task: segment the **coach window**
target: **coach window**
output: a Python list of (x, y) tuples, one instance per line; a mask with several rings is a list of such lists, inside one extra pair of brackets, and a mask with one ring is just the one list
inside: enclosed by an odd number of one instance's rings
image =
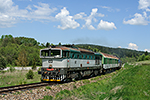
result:
[(77, 58), (79, 59), (79, 54), (77, 54)]
[(87, 55), (87, 59), (89, 59), (89, 55)]
[(81, 55), (82, 60), (83, 59), (83, 55)]
[(63, 51), (63, 58), (66, 58), (66, 53), (68, 52)]
[(102, 60), (102, 55), (100, 55), (100, 60)]
[(107, 62), (105, 57), (104, 60), (104, 64), (108, 63)]
[(85, 59), (87, 59), (87, 55), (86, 54)]

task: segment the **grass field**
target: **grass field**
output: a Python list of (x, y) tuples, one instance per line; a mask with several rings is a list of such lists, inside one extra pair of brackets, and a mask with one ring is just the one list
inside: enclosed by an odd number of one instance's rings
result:
[[(55, 99), (60, 100), (76, 100), (80, 99), (87, 100), (149, 100), (150, 96), (150, 66), (149, 64), (137, 65), (131, 65), (125, 64), (124, 68), (120, 69), (116, 74), (112, 74), (112, 77), (108, 78), (82, 86), (78, 88), (71, 90), (72, 91), (67, 90), (63, 90), (56, 94), (55, 97), (49, 96), (45, 96), (44, 99), (47, 100)], [(98, 76), (96, 77), (97, 79), (99, 78), (104, 76)], [(108, 75), (107, 73), (106, 77)]]
[(0, 72), (0, 87), (9, 86), (23, 84), (32, 83), (36, 82), (40, 82), (40, 74), (39, 76), (37, 71), (34, 71), (34, 78), (32, 79), (27, 79), (26, 77), (26, 73), (28, 73), (28, 71), (22, 71), (16, 70), (14, 71), (10, 72), (12, 71), (4, 71)]

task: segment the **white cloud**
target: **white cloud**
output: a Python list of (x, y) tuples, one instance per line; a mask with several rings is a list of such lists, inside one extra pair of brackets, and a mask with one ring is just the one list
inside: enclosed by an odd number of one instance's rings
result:
[(118, 48), (121, 48), (121, 46), (118, 46)]
[(133, 43), (129, 43), (128, 45), (128, 49), (137, 50), (138, 50), (138, 46), (137, 45)]
[(145, 51), (150, 52), (150, 49), (146, 49), (143, 51), (147, 52)]
[(124, 24), (137, 25), (148, 25), (150, 23), (149, 18), (150, 20), (150, 15), (148, 18), (147, 15), (147, 11), (150, 11), (149, 7), (150, 9), (150, 0), (139, 0), (139, 4), (138, 9), (140, 9), (144, 10), (143, 13), (143, 15), (139, 13), (135, 13), (134, 16), (135, 17), (129, 20), (125, 21), (125, 18), (123, 21)]
[(112, 22), (108, 22), (101, 20), (99, 24), (98, 25), (97, 29), (104, 30), (110, 30), (117, 29), (114, 23)]
[(22, 17), (27, 14), (27, 10), (18, 10), (18, 6), (16, 5), (15, 7), (14, 4), (12, 1), (13, 0), (1, 0), (0, 3), (0, 27), (4, 28), (7, 27), (11, 27), (16, 23), (18, 22), (20, 17)]
[(150, 0), (139, 0), (139, 4), (138, 8), (141, 9), (148, 11), (150, 11), (149, 6), (150, 8)]
[(61, 8), (61, 12), (56, 15), (55, 18), (59, 20), (60, 21), (61, 21), (62, 26), (58, 25), (58, 28), (65, 30), (66, 29), (74, 29), (80, 26), (80, 24), (76, 22), (73, 18), (73, 16), (69, 16), (69, 12), (66, 8), (65, 6), (62, 10)]
[(121, 10), (117, 8), (115, 9), (110, 8), (112, 7), (104, 6), (99, 6), (102, 8), (107, 9), (107, 11), (112, 12), (116, 11), (119, 12)]
[(32, 9), (31, 6), (29, 6), (25, 9), (31, 10), (28, 14), (27, 18), (29, 19), (27, 20), (34, 20), (43, 22), (44, 20), (48, 21), (51, 20), (55, 20), (53, 19), (55, 18), (50, 15), (55, 12), (57, 9), (58, 8), (49, 8), (51, 7), (47, 4), (43, 3), (38, 3), (38, 5), (33, 5), (33, 6), (35, 10)]
[(143, 17), (142, 15), (138, 13), (134, 14), (134, 18), (131, 19), (127, 21), (124, 20), (123, 23), (125, 24), (138, 25), (148, 25), (149, 21), (147, 21), (147, 18), (146, 15), (147, 17), (146, 13), (145, 11)]
[(74, 15), (74, 17), (72, 18), (77, 19), (84, 19), (85, 16), (87, 16), (84, 12), (80, 12), (79, 14)]
[(95, 23), (97, 20), (95, 17), (97, 16), (100, 17), (104, 17), (104, 14), (98, 13), (97, 14), (98, 9), (97, 8), (93, 8), (95, 9), (92, 9), (92, 11), (90, 15), (86, 18), (85, 19), (86, 22), (85, 25), (82, 26), (82, 28), (85, 28), (86, 27), (91, 30), (95, 30), (97, 29), (93, 27), (95, 26), (91, 25), (92, 24), (92, 20), (94, 20)]
[(39, 16), (45, 15), (43, 16), (48, 16), (56, 10), (58, 9), (54, 8), (50, 9), (49, 5), (44, 3), (37, 3), (40, 5), (36, 6), (38, 5), (33, 5), (37, 10), (32, 11), (31, 13), (34, 15), (38, 16), (41, 15)]
[(36, 20), (40, 21), (43, 20), (41, 21), (46, 20), (54, 20), (52, 19), (53, 17), (49, 15), (58, 9), (54, 8), (50, 9), (49, 5), (44, 3), (40, 3), (37, 5), (33, 5), (33, 6), (35, 10), (32, 9), (31, 5), (29, 5), (24, 9), (19, 9), (18, 5), (15, 5), (13, 1), (12, 3), (12, 0), (0, 0), (0, 27), (2, 28), (11, 27), (18, 22), (22, 20), (34, 20), (38, 21)]

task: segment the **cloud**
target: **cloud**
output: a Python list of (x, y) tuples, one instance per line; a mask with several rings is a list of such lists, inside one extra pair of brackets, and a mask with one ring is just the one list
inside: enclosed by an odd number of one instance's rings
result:
[(146, 15), (147, 17), (146, 12), (144, 12), (144, 15), (142, 15), (138, 13), (134, 14), (134, 18), (133, 18), (129, 20), (125, 21), (125, 18), (123, 21), (124, 24), (139, 25), (148, 25), (149, 21), (147, 21), (147, 19)]
[(84, 19), (85, 16), (87, 16), (84, 12), (80, 12), (80, 13), (73, 16), (74, 19)]
[(114, 23), (113, 22), (109, 22), (111, 23), (101, 20), (99, 24), (98, 25), (97, 29), (104, 30), (110, 30), (117, 29)]
[(119, 12), (121, 10), (116, 8), (117, 9), (114, 9), (110, 8), (112, 7), (104, 6), (99, 6), (102, 8), (107, 9), (107, 11), (111, 12), (115, 12), (115, 11)]
[(118, 46), (118, 48), (121, 48), (121, 46)]
[(15, 24), (22, 20), (34, 20), (39, 21), (43, 20), (41, 21), (46, 20), (53, 20), (52, 18), (54, 17), (50, 16), (51, 14), (52, 13), (56, 11), (58, 9), (54, 8), (50, 9), (49, 5), (44, 3), (38, 3), (38, 5), (33, 5), (33, 9), (32, 6), (28, 5), (25, 9), (19, 9), (18, 5), (15, 5), (13, 1), (12, 3), (12, 0), (0, 0), (0, 27), (3, 28), (11, 27)]
[(137, 50), (138, 50), (138, 46), (137, 45), (133, 43), (129, 43), (128, 45), (128, 49)]
[(146, 49), (143, 51), (147, 52), (145, 51), (150, 52), (150, 49)]
[(13, 5), (15, 4), (11, 1), (13, 0), (1, 0), (0, 3), (0, 27), (3, 28), (7, 27), (11, 27), (16, 23), (18, 22), (20, 18), (25, 16), (27, 14), (27, 10), (19, 10), (17, 5)]
[(144, 10), (143, 13), (143, 15), (139, 13), (135, 13), (134, 16), (135, 17), (129, 20), (125, 21), (125, 18), (123, 21), (124, 24), (137, 25), (148, 25), (150, 23), (149, 18), (150, 20), (150, 15), (148, 18), (147, 15), (147, 11), (150, 11), (149, 6), (150, 8), (150, 0), (139, 0), (139, 4), (138, 9), (140, 9)]
[(96, 30), (96, 27), (95, 29), (93, 25), (90, 24), (92, 24), (92, 20), (95, 22), (98, 20), (94, 17), (98, 17), (96, 16), (100, 17), (104, 17), (104, 14), (98, 13), (97, 14), (98, 9), (97, 8), (93, 8), (91, 14), (87, 17), (84, 19), (86, 23), (84, 23), (86, 24), (81, 27), (84, 28), (86, 27), (90, 30)]
[(150, 7), (149, 9), (150, 5), (150, 0), (139, 0), (139, 4), (138, 8), (141, 9), (148, 11), (150, 11)]
[(56, 15), (55, 18), (61, 22), (62, 26), (58, 25), (58, 28), (65, 30), (66, 29), (74, 29), (80, 26), (80, 24), (76, 22), (73, 18), (73, 16), (69, 16), (69, 12), (66, 8), (65, 6), (62, 10), (61, 8), (61, 12)]
[(33, 9), (30, 5), (25, 8), (29, 10), (29, 11), (27, 16), (28, 20), (34, 20), (43, 22), (44, 20), (48, 21), (53, 20), (55, 20), (53, 16), (50, 15), (55, 12), (57, 9), (58, 8), (50, 8), (50, 6), (48, 4), (44, 3), (38, 3), (38, 5), (33, 5)]

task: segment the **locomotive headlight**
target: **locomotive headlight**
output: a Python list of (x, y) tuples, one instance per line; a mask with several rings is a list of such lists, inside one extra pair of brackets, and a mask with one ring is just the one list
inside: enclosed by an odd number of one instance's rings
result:
[(52, 67), (51, 63), (49, 66), (50, 67)]

